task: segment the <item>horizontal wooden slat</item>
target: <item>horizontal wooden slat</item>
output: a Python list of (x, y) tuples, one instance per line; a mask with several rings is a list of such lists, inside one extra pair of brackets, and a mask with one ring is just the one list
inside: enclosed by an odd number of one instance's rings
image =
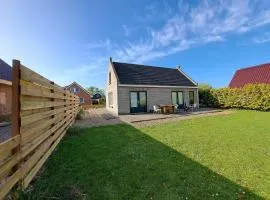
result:
[(5, 182), (0, 189), (0, 199), (3, 199), (8, 193), (12, 188), (19, 180), (21, 177), (20, 170), (18, 170), (10, 176)]
[(51, 128), (51, 125), (55, 123), (58, 123), (65, 118), (64, 117), (65, 114), (61, 115), (63, 116), (59, 116), (56, 118), (52, 118), (49, 120), (44, 121), (43, 123), (39, 123), (31, 128), (29, 127), (31, 126), (23, 127), (21, 129), (21, 144), (24, 145), (26, 143), (42, 134)]
[[(60, 116), (56, 116), (56, 117), (51, 119), (47, 121), (45, 121), (37, 126), (33, 127), (34, 128), (29, 128), (29, 126), (25, 127), (22, 128), (21, 139), (21, 145), (24, 145), (40, 135), (47, 132), (48, 130), (52, 128), (51, 125), (53, 124), (57, 124), (62, 122), (60, 121), (66, 121), (68, 120), (69, 112), (77, 113), (78, 112), (78, 108), (75, 108), (74, 111), (68, 111)], [(65, 115), (66, 117), (65, 119), (62, 115)]]
[(53, 88), (57, 89), (62, 90), (63, 88), (56, 84), (53, 84), (53, 82), (49, 80), (37, 73), (22, 65), (21, 64), (20, 70), (21, 68), (21, 79), (34, 83), (42, 85), (47, 86), (53, 89)]
[(31, 82), (34, 84), (42, 85), (43, 87), (47, 87), (49, 89), (54, 89), (55, 91), (64, 92), (68, 95), (74, 95), (74, 94), (67, 90), (66, 90), (60, 86), (56, 84), (51, 84), (54, 83), (44, 77), (40, 75), (26, 67), (22, 65), (21, 66), (21, 79), (26, 81)]
[(34, 167), (24, 179), (22, 185), (25, 189), (27, 187), (38, 171), (42, 166), (53, 151), (64, 136), (68, 127), (70, 126), (70, 122), (66, 128), (65, 128), (63, 132), (50, 148), (38, 162)]
[(6, 158), (7, 153), (8, 155), (12, 149), (18, 145), (19, 145), (20, 140), (20, 136), (18, 135), (16, 136), (11, 138), (7, 140), (2, 143), (0, 143), (0, 162), (5, 156)]
[(46, 132), (33, 140), (28, 143), (23, 147), (22, 148), (22, 157), (25, 157), (38, 146), (46, 139), (52, 134), (56, 131), (63, 125), (67, 122), (67, 124), (69, 124), (71, 119), (70, 117), (68, 120), (69, 121), (64, 121), (64, 120), (58, 123)]
[(64, 131), (66, 127), (64, 126), (60, 128), (53, 136), (49, 138), (39, 146), (35, 152), (31, 156), (23, 165), (22, 170), (22, 174), (24, 175), (28, 173), (31, 169), (37, 162), (51, 145), (61, 134)]
[[(55, 129), (50, 131), (50, 134), (45, 135), (45, 136), (42, 141), (38, 141), (38, 143), (31, 143), (31, 145), (27, 146), (29, 147), (21, 150), (23, 151), (19, 152), (11, 157), (10, 158), (10, 159), (4, 162), (5, 163), (1, 165), (0, 172), (0, 178), (4, 177), (2, 176), (8, 173), (10, 169), (22, 159), (24, 158), (33, 150), (47, 138), (55, 131), (60, 127), (63, 129), (64, 129), (70, 126), (72, 121), (74, 117), (71, 117), (65, 125), (65, 121), (59, 125), (57, 123), (57, 127), (55, 127)], [(60, 126), (64, 124), (64, 127), (62, 127)]]
[(55, 107), (66, 105), (71, 105), (71, 103), (67, 102), (60, 102), (48, 101), (44, 102), (36, 101), (22, 101), (21, 104), (21, 110), (26, 110), (37, 109), (42, 108)]
[(60, 99), (75, 100), (76, 98), (76, 96), (67, 95), (64, 90), (61, 92), (59, 92), (59, 90), (56, 92), (50, 90), (52, 89), (49, 89), (40, 85), (33, 84), (29, 82), (22, 80), (20, 81), (21, 89), (21, 95), (26, 95), (31, 96), (42, 97)]
[(4, 178), (2, 177), (11, 171), (9, 170), (13, 167), (20, 161), (21, 157), (21, 153), (19, 151), (18, 153), (10, 157), (10, 159), (9, 159), (2, 164), (0, 168), (0, 178)]
[(28, 124), (33, 123), (33, 122), (41, 120), (45, 118), (61, 112), (63, 112), (71, 109), (75, 106), (67, 106), (69, 107), (64, 107), (53, 110), (51, 110), (30, 115), (21, 117), (21, 126), (24, 126)]

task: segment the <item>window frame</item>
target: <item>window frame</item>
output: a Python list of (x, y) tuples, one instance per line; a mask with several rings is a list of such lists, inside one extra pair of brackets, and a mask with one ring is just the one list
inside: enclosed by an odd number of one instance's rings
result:
[[(195, 91), (189, 91), (189, 102), (190, 105), (195, 104)], [(190, 94), (192, 93), (193, 95), (193, 99), (191, 97), (190, 99), (191, 95)], [(192, 99), (193, 101), (193, 103), (191, 103), (191, 101)]]
[(109, 107), (113, 107), (113, 92), (109, 92), (108, 95), (108, 105)]
[[(171, 101), (173, 105), (173, 93), (176, 93), (176, 97), (177, 105), (182, 105), (183, 106), (185, 104), (184, 99), (184, 91), (171, 91)], [(179, 97), (178, 93), (182, 93), (182, 102), (184, 103), (180, 104), (179, 102), (179, 98), (177, 97)]]
[[(80, 103), (85, 103), (84, 97), (80, 97), (79, 100), (80, 98)], [(82, 102), (81, 100), (82, 98)]]
[(109, 85), (111, 85), (111, 72), (109, 72)]

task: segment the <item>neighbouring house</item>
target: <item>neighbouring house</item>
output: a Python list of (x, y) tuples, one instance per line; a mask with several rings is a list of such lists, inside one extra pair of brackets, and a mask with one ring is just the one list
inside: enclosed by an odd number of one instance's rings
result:
[(4, 120), (9, 120), (10, 114), (11, 116), (12, 108), (12, 69), (10, 65), (9, 65), (1, 59), (0, 60), (0, 122)]
[(148, 112), (153, 109), (154, 105), (178, 104), (183, 106), (192, 104), (197, 107), (199, 106), (198, 88), (198, 84), (183, 72), (179, 67), (175, 68), (168, 68), (134, 64), (115, 62), (114, 63), (110, 57), (108, 69), (108, 76), (106, 88), (106, 106), (107, 110), (116, 115), (140, 112)]
[(102, 100), (102, 95), (98, 93), (97, 93), (93, 95), (92, 100), (92, 104), (100, 104)]
[(265, 63), (267, 64), (263, 64), (246, 68), (240, 69), (236, 71), (229, 85), (229, 87), (233, 88), (237, 88), (245, 86), (247, 84), (252, 84), (261, 83), (270, 84), (270, 63)]
[(0, 60), (0, 79), (8, 81), (12, 81), (12, 69), (10, 65), (5, 62), (1, 59)]
[(64, 87), (65, 89), (70, 91), (78, 96), (79, 96), (80, 100), (80, 104), (83, 105), (88, 105), (92, 104), (91, 98), (91, 94), (85, 89), (77, 83), (75, 82), (74, 82), (69, 85)]

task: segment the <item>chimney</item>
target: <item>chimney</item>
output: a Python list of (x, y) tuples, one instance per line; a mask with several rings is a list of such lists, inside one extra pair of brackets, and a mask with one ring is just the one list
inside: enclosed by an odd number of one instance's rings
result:
[(110, 62), (112, 62), (112, 57), (109, 58)]

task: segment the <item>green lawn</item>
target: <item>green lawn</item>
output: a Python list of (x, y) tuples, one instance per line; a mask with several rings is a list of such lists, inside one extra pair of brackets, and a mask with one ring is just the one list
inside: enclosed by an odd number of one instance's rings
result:
[(30, 191), (22, 193), (21, 197), (27, 199), (45, 198), (61, 199), (171, 199), (270, 199), (270, 112), (238, 111), (231, 115), (199, 118), (190, 120), (170, 123), (162, 125), (138, 129), (127, 125), (122, 125), (82, 129), (71, 129), (68, 134), (47, 162), (41, 175), (35, 182)]

